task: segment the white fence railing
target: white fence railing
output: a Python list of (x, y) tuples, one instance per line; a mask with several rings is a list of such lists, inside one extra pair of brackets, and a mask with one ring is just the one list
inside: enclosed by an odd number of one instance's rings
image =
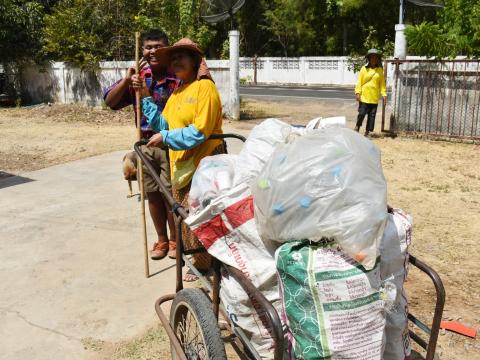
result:
[(250, 58), (240, 58), (240, 78), (244, 81), (248, 83), (253, 81), (255, 77), (255, 62), (256, 64), (256, 77), (257, 83), (276, 84), (317, 85), (354, 85), (358, 76), (352, 71), (348, 70), (347, 57), (310, 57), (288, 58), (260, 57), (256, 59)]

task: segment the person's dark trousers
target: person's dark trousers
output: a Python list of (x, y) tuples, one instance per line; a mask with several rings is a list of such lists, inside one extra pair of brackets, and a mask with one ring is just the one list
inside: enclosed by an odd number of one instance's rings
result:
[(367, 132), (371, 132), (374, 130), (376, 113), (378, 104), (371, 104), (367, 103), (359, 102), (358, 114), (356, 126), (357, 128), (361, 128), (364, 119), (367, 114), (367, 123), (366, 130)]

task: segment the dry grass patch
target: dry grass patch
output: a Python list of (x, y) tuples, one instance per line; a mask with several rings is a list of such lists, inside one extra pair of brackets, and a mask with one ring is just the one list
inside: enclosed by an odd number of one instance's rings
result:
[[(457, 320), (468, 326), (480, 329), (480, 288), (478, 279), (480, 272), (480, 145), (399, 137), (395, 139), (376, 137), (371, 139), (381, 148), (384, 172), (388, 182), (388, 201), (390, 205), (401, 208), (414, 216), (414, 241), (410, 252), (437, 270), (444, 282), (447, 294), (444, 318)], [(0, 172), (13, 173), (33, 170), (60, 163), (116, 150), (131, 148), (136, 137), (131, 110), (116, 112), (102, 109), (55, 105), (26, 109), (0, 109)], [(305, 123), (313, 117), (324, 116), (346, 115), (348, 120), (354, 120), (356, 113), (356, 104), (351, 102), (327, 101), (269, 101), (249, 100), (243, 105), (262, 118), (275, 116), (295, 124)], [(169, 345), (162, 328), (155, 326), (137, 339), (116, 344), (106, 344), (90, 339), (85, 341), (85, 346), (98, 351), (98, 356), (109, 359), (169, 359)], [(407, 284), (407, 289), (412, 311), (427, 323), (430, 319), (433, 311), (434, 290), (425, 277), (412, 269)], [(480, 359), (480, 340), (466, 338), (456, 334), (441, 332), (438, 349), (442, 359)], [(261, 118), (240, 122), (225, 122), (226, 130), (247, 133)], [(377, 129), (380, 122), (377, 116)]]

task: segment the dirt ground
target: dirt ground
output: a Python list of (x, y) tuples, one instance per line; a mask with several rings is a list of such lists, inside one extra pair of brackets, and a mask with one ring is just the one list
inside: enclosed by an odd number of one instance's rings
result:
[(98, 108), (88, 108), (79, 106), (42, 105), (28, 108), (0, 109), (0, 170), (4, 172), (18, 172), (35, 170), (57, 164), (104, 153), (117, 149), (127, 149), (131, 146), (135, 137), (135, 129), (133, 125), (132, 114), (130, 110), (115, 112)]
[[(455, 320), (478, 330), (480, 326), (480, 244), (480, 145), (399, 137), (395, 138), (373, 137), (373, 141), (379, 146), (382, 152), (384, 172), (388, 182), (389, 204), (403, 209), (414, 216), (414, 237), (410, 252), (431, 266), (438, 272), (444, 282), (447, 298), (443, 320)], [(136, 134), (132, 122), (133, 113), (129, 110), (115, 112), (98, 108), (54, 105), (15, 109), (0, 109), (0, 178), (61, 163), (111, 151), (131, 148)], [(269, 101), (247, 100), (242, 103), (242, 116), (244, 121), (224, 124), (229, 130), (247, 131), (266, 117), (279, 117), (291, 123), (302, 124), (313, 117), (322, 116), (345, 115), (350, 122), (355, 118), (355, 103), (347, 101)], [(118, 344), (86, 343), (85, 347), (97, 350), (100, 358), (111, 359), (133, 359), (166, 358), (168, 353), (168, 342), (161, 327), (155, 327), (139, 337)], [(406, 286), (412, 312), (425, 322), (431, 321), (435, 292), (428, 279), (412, 267)], [(442, 330), (437, 349), (441, 359), (480, 359), (480, 336), (472, 339)], [(380, 113), (377, 117), (377, 130), (380, 122)]]

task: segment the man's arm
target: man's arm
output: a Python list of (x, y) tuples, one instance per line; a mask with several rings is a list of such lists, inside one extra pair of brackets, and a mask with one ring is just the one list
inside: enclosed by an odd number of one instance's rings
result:
[(124, 98), (125, 94), (128, 90), (128, 89), (132, 84), (132, 77), (135, 73), (135, 69), (130, 67), (127, 71), (127, 75), (110, 90), (106, 95), (104, 100), (105, 100), (106, 105), (113, 109), (117, 109), (122, 102)]

